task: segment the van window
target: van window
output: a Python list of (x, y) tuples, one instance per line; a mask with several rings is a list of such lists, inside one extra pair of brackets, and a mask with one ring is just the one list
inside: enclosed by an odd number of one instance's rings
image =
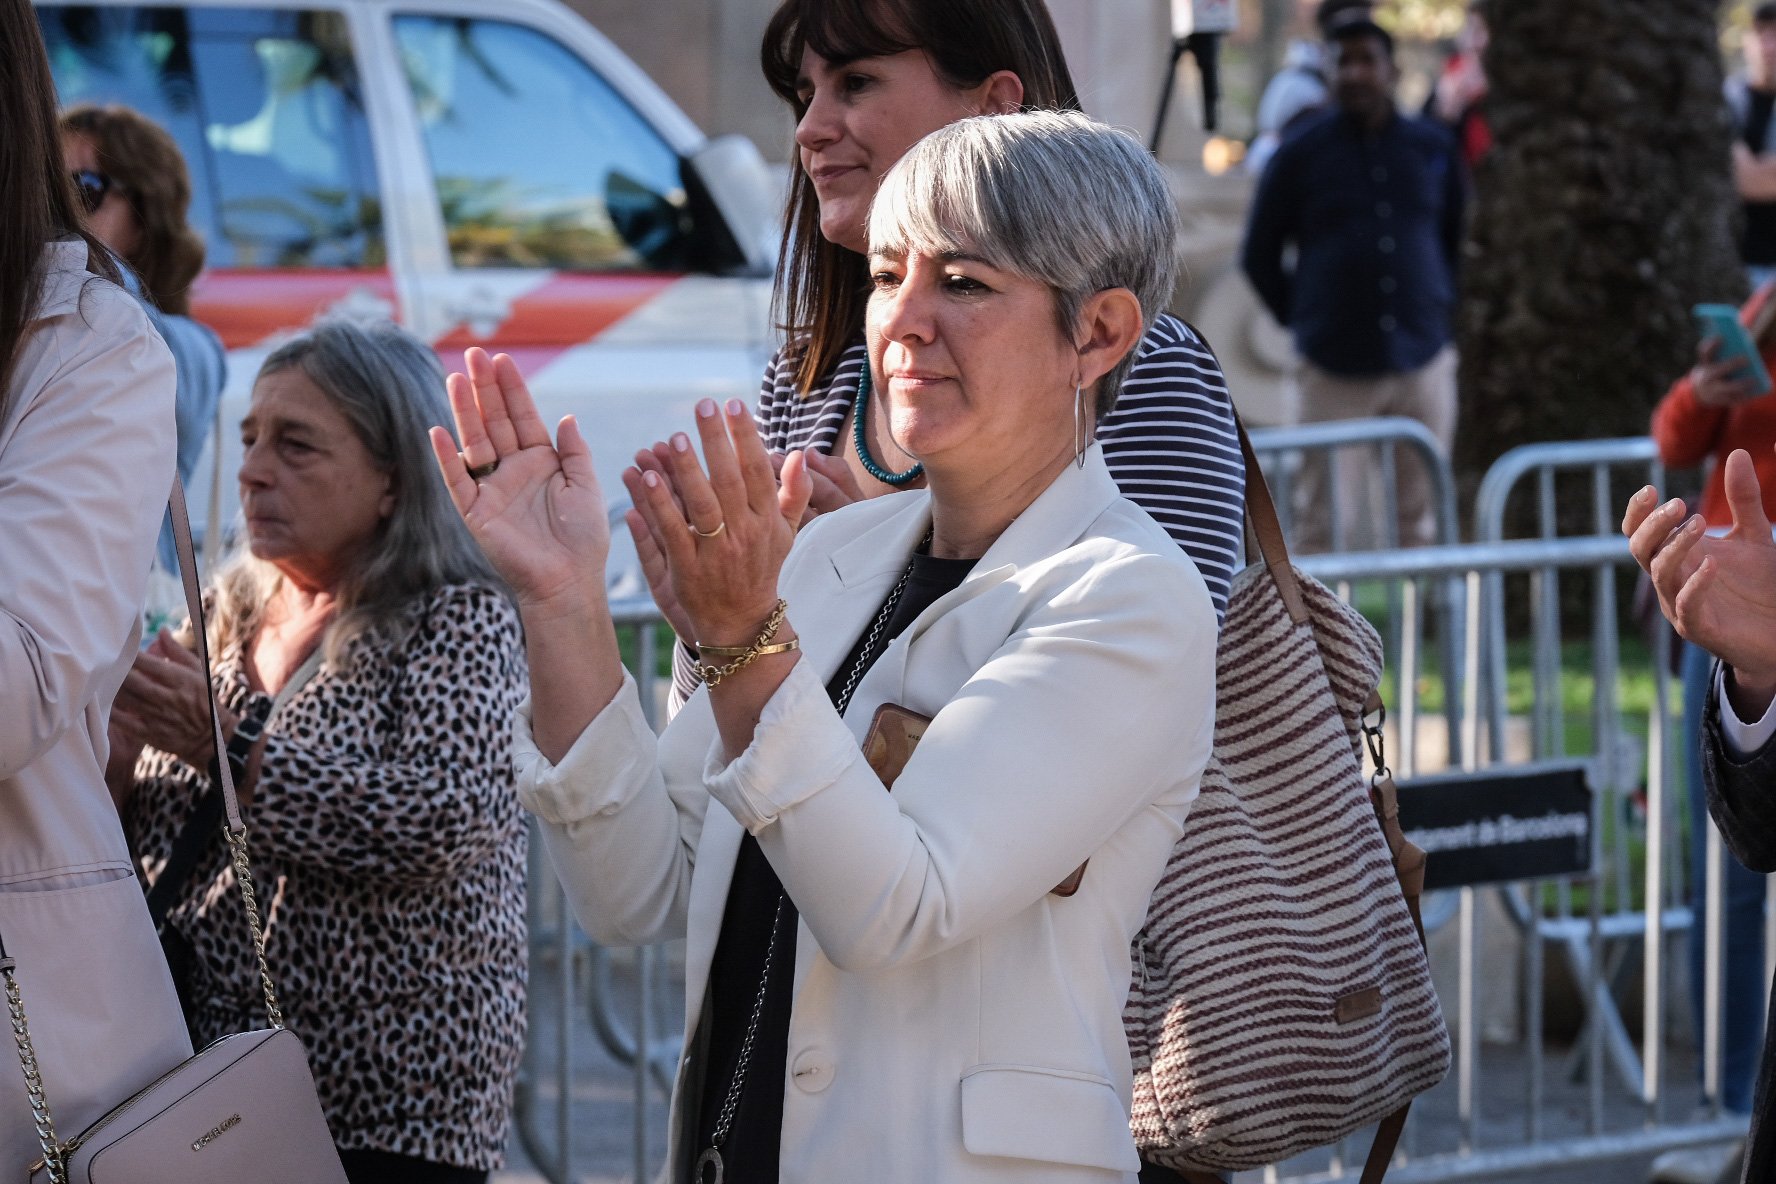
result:
[(453, 262), (459, 268), (516, 267), (608, 272), (684, 270), (692, 234), (678, 156), (623, 98), (578, 56), (536, 30), (495, 20), (402, 15), (393, 24), (428, 148)]
[(207, 241), (209, 266), (227, 268), (382, 267), (385, 251), (373, 156), (345, 19), (337, 12), (189, 7), (42, 6), (38, 11), (62, 103), (123, 103), (166, 125), (187, 157), (194, 188), (192, 220)]

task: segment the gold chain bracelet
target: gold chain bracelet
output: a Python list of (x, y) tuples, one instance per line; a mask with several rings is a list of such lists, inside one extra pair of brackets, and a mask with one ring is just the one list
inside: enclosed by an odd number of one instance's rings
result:
[(699, 655), (731, 656), (732, 660), (724, 664), (700, 663), (699, 670), (706, 685), (713, 688), (725, 678), (735, 673), (760, 657), (799, 650), (799, 639), (793, 638), (786, 642), (773, 644), (772, 640), (785, 622), (788, 602), (780, 598), (758, 636), (748, 646), (734, 647), (712, 646), (697, 643)]

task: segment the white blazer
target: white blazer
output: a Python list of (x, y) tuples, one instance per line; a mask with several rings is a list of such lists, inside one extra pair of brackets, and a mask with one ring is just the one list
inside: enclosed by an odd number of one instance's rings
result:
[[(1129, 947), (1196, 791), (1212, 738), (1215, 613), (1194, 565), (1145, 513), (1118, 493), (1095, 446), (1083, 470), (1070, 465), (997, 540), (962, 585), (930, 606), (891, 644), (861, 682), (842, 720), (823, 687), (876, 613), (930, 522), (929, 493), (917, 490), (863, 502), (818, 519), (800, 535), (779, 581), (804, 654), (766, 708), (751, 747), (727, 764), (703, 689), (656, 741), (630, 682), (554, 767), (534, 747), (525, 706), (516, 754), (522, 801), (544, 821), (545, 842), (584, 928), (602, 942), (637, 944), (686, 935), (686, 1054), (674, 1102), (672, 1179), (688, 1179), (700, 1068), (695, 1032), (743, 829), (752, 831), (800, 912), (781, 1142), (784, 1184), (885, 1180), (936, 1182), (1132, 1181), (1139, 1164), (1128, 1126), (1132, 1071), (1120, 1017), (1131, 977)], [(876, 707), (887, 702), (936, 717), (889, 794), (859, 750)], [(1064, 900), (1049, 891), (1089, 857), (1080, 891)]]
[[(0, 936), (17, 962), (20, 987), (60, 1135), (66, 1139), (191, 1052), (185, 1028), (104, 777), (110, 704), (134, 657), (150, 564), (174, 469), (174, 369), (171, 355), (132, 296), (87, 272), (84, 242), (59, 242), (45, 248), (45, 286), (0, 414)], [(0, 1179), (23, 1179), (23, 1166), (40, 1157), (17, 1059), (10, 1041), (0, 1059)]]

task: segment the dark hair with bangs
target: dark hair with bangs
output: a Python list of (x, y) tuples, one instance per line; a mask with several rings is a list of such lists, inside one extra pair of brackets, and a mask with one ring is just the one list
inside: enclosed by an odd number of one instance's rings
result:
[(0, 70), (0, 185), (0, 419), (6, 414), (12, 376), (44, 284), (43, 259), (48, 242), (75, 235), (87, 243), (89, 271), (115, 281), (120, 277), (111, 255), (83, 226), (70, 173), (65, 164), (56, 119), (56, 93), (36, 15), (30, 0), (0, 0), (0, 46), (6, 47), (6, 67)]
[[(1081, 109), (1053, 22), (1042, 0), (784, 0), (768, 24), (761, 48), (761, 63), (768, 85), (800, 116), (804, 109), (797, 92), (804, 48), (839, 64), (918, 49), (927, 53), (939, 75), (957, 88), (972, 88), (1000, 70), (1010, 70), (1022, 81), (1026, 109)], [(774, 297), (780, 329), (805, 343), (796, 375), (796, 387), (806, 396), (862, 331), (867, 300), (866, 257), (827, 240), (820, 231), (819, 202), (813, 185), (794, 151)]]

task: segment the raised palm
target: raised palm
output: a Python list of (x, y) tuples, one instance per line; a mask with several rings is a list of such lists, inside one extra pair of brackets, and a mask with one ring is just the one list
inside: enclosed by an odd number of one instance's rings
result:
[[(478, 347), (465, 352), (466, 375), (452, 373), (447, 383), (462, 449), (441, 427), (432, 429), (431, 441), (453, 501), (491, 563), (522, 603), (539, 604), (566, 598), (580, 599), (601, 593), (610, 540), (607, 512), (585, 440), (572, 416), (564, 419), (553, 442), (515, 365), (504, 353), (491, 358)], [(470, 471), (491, 464), (498, 468), (477, 478)]]

